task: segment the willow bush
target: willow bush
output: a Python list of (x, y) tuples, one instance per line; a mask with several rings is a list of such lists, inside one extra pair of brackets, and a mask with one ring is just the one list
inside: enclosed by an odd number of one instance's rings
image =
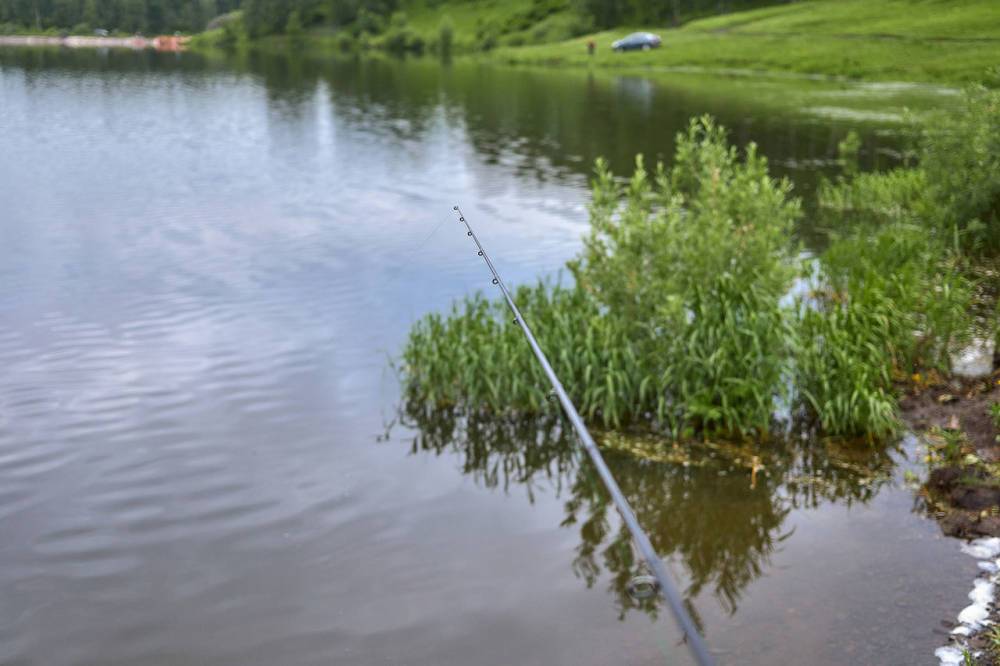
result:
[[(573, 286), (539, 284), (517, 290), (518, 303), (583, 416), (612, 427), (637, 422), (653, 423), (679, 436), (696, 432), (763, 433), (769, 432), (776, 397), (783, 392), (791, 332), (786, 311), (779, 305), (794, 276), (788, 237), (800, 205), (790, 194), (790, 184), (769, 177), (765, 160), (751, 144), (743, 157), (726, 143), (724, 131), (709, 118), (696, 119), (679, 139), (674, 165), (668, 172), (661, 164), (649, 173), (639, 157), (630, 182), (618, 184), (600, 161), (593, 181), (592, 228), (580, 257), (570, 263)], [(458, 304), (446, 318), (432, 313), (414, 327), (404, 353), (406, 391), (442, 405), (533, 414), (547, 409), (546, 382), (501, 300), (489, 301), (480, 295)]]
[[(898, 429), (896, 388), (900, 380), (928, 367), (947, 372), (951, 352), (971, 334), (970, 304), (976, 281), (968, 272), (970, 254), (989, 247), (996, 227), (996, 195), (981, 192), (958, 201), (940, 188), (947, 171), (991, 166), (992, 128), (997, 118), (996, 96), (974, 90), (963, 114), (927, 132), (918, 148), (921, 164), (880, 174), (860, 174), (847, 154), (843, 176), (820, 187), (820, 210), (835, 218), (839, 231), (823, 254), (805, 259), (789, 238), (801, 208), (787, 181), (773, 178), (753, 143), (741, 152), (727, 144), (724, 130), (707, 117), (694, 120), (678, 138), (672, 167), (647, 169), (640, 156), (630, 180), (618, 182), (600, 160), (592, 182), (591, 229), (578, 256), (567, 264), (573, 284), (543, 283), (517, 289), (515, 298), (584, 418), (612, 428), (639, 423), (678, 437), (722, 435), (766, 436), (774, 430), (776, 405), (783, 404), (828, 435), (886, 437)], [(477, 295), (455, 305), (448, 315), (430, 314), (414, 326), (403, 353), (403, 388), (409, 405), (523, 416), (556, 413), (546, 381), (502, 300)], [(996, 171), (969, 177), (984, 191), (1000, 192)], [(965, 157), (957, 158), (941, 146), (954, 145), (955, 135), (975, 140)], [(811, 290), (793, 299), (794, 280)], [(844, 152), (857, 151), (858, 141), (845, 141)]]

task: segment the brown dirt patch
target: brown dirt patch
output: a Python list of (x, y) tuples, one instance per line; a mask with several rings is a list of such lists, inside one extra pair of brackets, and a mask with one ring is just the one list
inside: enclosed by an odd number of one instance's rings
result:
[[(992, 464), (1000, 462), (1000, 444), (997, 440), (998, 432), (989, 412), (989, 407), (1000, 400), (1000, 370), (987, 379), (963, 382), (953, 381), (929, 387), (906, 396), (900, 403), (903, 420), (918, 434), (935, 427), (944, 430), (960, 430), (978, 458), (993, 469)], [(981, 465), (953, 465), (932, 469), (925, 487), (936, 508), (940, 525), (945, 534), (959, 537), (1000, 536), (1000, 479)]]

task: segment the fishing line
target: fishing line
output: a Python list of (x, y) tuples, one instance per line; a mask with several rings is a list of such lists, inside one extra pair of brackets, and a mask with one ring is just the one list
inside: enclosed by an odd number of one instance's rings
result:
[(587, 428), (524, 319), (488, 254), (458, 205), (452, 207), (467, 230), (467, 235), (472, 238), (478, 249), (478, 254), (486, 263), (493, 277), (491, 282), (499, 287), (514, 317), (514, 321), (521, 329), (527, 341), (548, 379), (566, 415), (581, 441), (639, 550), (656, 580), (657, 589), (669, 606), (684, 636), (684, 640), (700, 666), (714, 666), (714, 660), (689, 613), (663, 562), (659, 557), (610, 471)]
[(410, 253), (414, 252), (422, 247), (437, 232), (446, 220), (442, 219), (424, 239), (419, 243), (415, 247)]

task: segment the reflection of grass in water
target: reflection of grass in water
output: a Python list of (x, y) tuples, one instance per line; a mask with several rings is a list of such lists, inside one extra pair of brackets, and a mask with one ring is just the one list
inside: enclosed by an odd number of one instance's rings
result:
[(671, 90), (741, 106), (749, 113), (764, 109), (789, 115), (815, 117), (828, 121), (845, 121), (875, 125), (897, 125), (912, 119), (918, 120), (928, 113), (957, 106), (960, 101), (958, 88), (917, 83), (869, 83), (819, 80), (805, 77), (784, 76), (743, 71), (718, 72), (687, 68), (668, 70), (623, 68), (610, 71), (592, 70), (588, 75), (601, 78), (639, 77)]
[[(653, 83), (668, 93), (696, 95), (722, 104), (743, 106), (748, 113), (764, 110), (786, 114), (880, 125), (895, 125), (900, 123), (908, 112), (916, 115), (956, 105), (957, 88), (913, 82), (861, 82), (814, 77), (788, 72), (686, 65), (664, 67), (629, 64), (630, 57), (645, 58), (647, 54), (632, 54), (614, 67), (576, 68), (555, 72), (530, 61), (519, 63), (518, 69), (564, 79), (589, 78), (615, 83), (622, 78)], [(254, 44), (253, 51), (292, 61), (311, 60), (320, 65), (331, 60), (348, 62), (357, 59), (359, 54), (344, 54), (325, 37), (317, 35), (310, 38), (304, 49), (290, 51), (284, 43), (265, 40)], [(483, 64), (497, 65), (496, 69), (515, 69), (503, 66), (508, 59), (503, 57), (457, 56), (447, 71), (466, 69), (480, 70)], [(410, 58), (406, 60), (408, 71), (440, 72), (442, 67), (437, 57)], [(227, 55), (222, 51), (207, 49), (199, 52), (207, 58), (234, 60), (248, 57), (245, 51)], [(396, 62), (398, 58), (376, 51), (368, 51), (361, 56), (364, 60)], [(985, 75), (985, 68), (975, 74), (977, 78)]]
[[(727, 611), (735, 612), (745, 586), (761, 575), (777, 545), (791, 534), (782, 527), (790, 511), (795, 507), (815, 508), (826, 502), (867, 503), (889, 479), (894, 462), (885, 450), (792, 441), (777, 441), (765, 446), (742, 442), (699, 442), (679, 446), (683, 453), (664, 463), (647, 455), (660, 440), (649, 434), (597, 433), (604, 446), (608, 465), (662, 558), (680, 557), (684, 566), (688, 597), (709, 588)], [(655, 615), (658, 609), (654, 601), (635, 601), (625, 591), (630, 578), (643, 571), (601, 482), (587, 460), (580, 453), (574, 435), (556, 414), (536, 419), (505, 418), (492, 415), (462, 415), (454, 410), (433, 410), (420, 403), (404, 404), (400, 422), (416, 431), (411, 452), (454, 455), (465, 473), (484, 486), (510, 492), (522, 488), (532, 502), (538, 487), (552, 488), (564, 501), (564, 527), (576, 529), (580, 539), (572, 567), (588, 587), (596, 584), (605, 573), (620, 616), (634, 609)], [(765, 465), (753, 487), (746, 462), (756, 457)]]

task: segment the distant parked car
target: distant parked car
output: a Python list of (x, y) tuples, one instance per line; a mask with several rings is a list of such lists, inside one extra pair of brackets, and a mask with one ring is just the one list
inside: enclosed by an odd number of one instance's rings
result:
[(636, 32), (612, 43), (612, 47), (613, 51), (647, 50), (660, 47), (662, 43), (661, 38), (653, 33), (643, 32)]

